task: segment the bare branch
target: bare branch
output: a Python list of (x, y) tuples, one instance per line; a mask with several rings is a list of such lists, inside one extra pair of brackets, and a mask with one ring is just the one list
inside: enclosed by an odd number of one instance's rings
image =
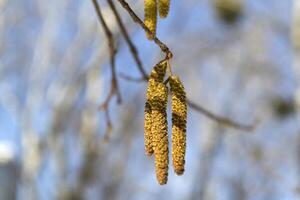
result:
[(128, 75), (124, 73), (120, 73), (119, 76), (125, 80), (129, 81), (138, 82), (144, 82), (144, 81), (149, 79), (147, 77), (146, 79), (143, 77), (135, 77)]
[(139, 70), (142, 75), (144, 79), (148, 78), (148, 76), (145, 70), (142, 65), (142, 63), (138, 55), (138, 52), (129, 35), (116, 8), (112, 0), (107, 0), (110, 7), (114, 14), (116, 18), (116, 20), (120, 28), (121, 32), (125, 39), (125, 40), (129, 47), (135, 61)]
[(201, 106), (196, 104), (190, 100), (188, 99), (187, 98), (187, 103), (190, 107), (196, 111), (200, 112), (201, 113), (211, 119), (217, 122), (226, 126), (232, 127), (233, 128), (240, 129), (245, 131), (249, 131), (249, 132), (254, 130), (255, 128), (255, 124), (247, 125), (236, 122), (224, 117), (219, 116), (215, 114)]
[(102, 105), (100, 105), (100, 108), (105, 110), (105, 113), (107, 125), (107, 130), (105, 135), (106, 139), (111, 131), (112, 124), (111, 123), (109, 112), (109, 104), (113, 96), (116, 95), (117, 97), (117, 102), (120, 103), (122, 101), (117, 79), (116, 72), (115, 60), (116, 52), (117, 52), (114, 44), (114, 38), (112, 33), (107, 25), (103, 16), (101, 10), (100, 6), (97, 0), (92, 0), (94, 8), (95, 8), (97, 15), (98, 19), (104, 30), (105, 34), (107, 38), (110, 56), (111, 77), (111, 86), (110, 91), (108, 95)]
[(118, 103), (122, 102), (121, 101), (121, 97), (118, 85), (117, 76), (116, 78), (115, 61), (116, 49), (114, 46), (114, 40), (112, 32), (111, 32), (106, 23), (102, 14), (100, 6), (97, 0), (92, 0), (92, 1), (98, 17), (98, 19), (103, 28), (108, 41), (108, 45), (110, 53), (110, 57), (111, 73), (112, 78), (111, 81), (111, 87), (110, 92), (107, 97), (105, 101), (101, 107), (106, 108), (109, 103), (110, 99), (116, 94)]

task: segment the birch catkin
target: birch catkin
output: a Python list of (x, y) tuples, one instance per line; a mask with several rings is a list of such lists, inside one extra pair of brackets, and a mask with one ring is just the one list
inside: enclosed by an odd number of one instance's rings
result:
[(152, 96), (154, 96), (156, 92), (156, 88), (158, 83), (162, 83), (166, 72), (167, 63), (164, 60), (156, 65), (155, 66), (151, 72), (148, 84), (147, 93), (147, 99), (145, 104), (144, 117), (144, 137), (145, 149), (146, 155), (151, 156), (153, 153), (153, 146), (152, 142), (153, 138), (153, 133), (151, 132), (152, 122), (152, 111), (150, 103)]
[(156, 0), (144, 0), (144, 22), (147, 27), (152, 33), (152, 35), (151, 35), (148, 33), (146, 33), (148, 39), (152, 40), (155, 35), (156, 35), (157, 17), (157, 4)]
[(151, 94), (150, 93), (148, 97), (152, 111), (151, 115), (152, 117), (152, 123), (151, 130), (153, 137), (152, 143), (154, 152), (155, 162), (155, 167), (156, 175), (158, 182), (162, 185), (167, 183), (168, 175), (168, 166), (169, 162), (168, 157), (168, 136), (167, 119), (167, 115), (166, 111), (168, 95), (168, 90), (164, 83), (159, 82), (155, 82), (154, 79), (149, 80), (155, 85), (156, 90)]
[(170, 0), (158, 0), (158, 6), (159, 14), (161, 18), (166, 18), (169, 12), (170, 4)]
[(169, 82), (170, 84), (172, 96), (172, 157), (174, 170), (177, 175), (182, 175), (184, 172), (185, 157), (186, 147), (186, 125), (187, 113), (186, 96), (183, 85), (179, 78), (176, 76), (170, 76)]

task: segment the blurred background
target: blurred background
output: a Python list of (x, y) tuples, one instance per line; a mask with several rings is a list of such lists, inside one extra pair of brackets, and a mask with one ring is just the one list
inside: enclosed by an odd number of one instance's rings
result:
[[(99, 0), (105, 19), (115, 38), (118, 49), (116, 57), (116, 68), (123, 101), (119, 106), (114, 96), (109, 107), (113, 126), (108, 140), (103, 140), (107, 128), (104, 112), (98, 108), (110, 91), (110, 77), (109, 51), (104, 31), (98, 20), (91, 0), (54, 0), (50, 1), (36, 0), (0, 0), (0, 200), (22, 199), (27, 200), (85, 199), (126, 200), (168, 199), (231, 200), (295, 200), (300, 198), (300, 139), (299, 124), (300, 86), (298, 82), (300, 71), (300, 0), (199, 0), (171, 1), (170, 16), (164, 20), (159, 20), (157, 36), (168, 45), (174, 55), (171, 62), (174, 73), (180, 76), (185, 85), (188, 98), (209, 110), (243, 124), (258, 123), (254, 131), (248, 132), (223, 126), (192, 109), (188, 110), (186, 168), (183, 176), (175, 176), (170, 164), (168, 185), (160, 186), (156, 181), (153, 158), (145, 156), (143, 138), (143, 113), (147, 83), (128, 81), (118, 75), (125, 74), (134, 77), (140, 77), (134, 61), (106, 0)], [(146, 39), (144, 31), (134, 23), (118, 1), (114, 2), (137, 49), (147, 73), (164, 55), (154, 43)], [(135, 11), (143, 19), (143, 1), (127, 0)]]

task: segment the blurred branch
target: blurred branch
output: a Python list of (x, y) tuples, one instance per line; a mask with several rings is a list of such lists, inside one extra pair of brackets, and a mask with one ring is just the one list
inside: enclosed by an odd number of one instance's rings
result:
[(147, 80), (148, 76), (145, 70), (142, 65), (142, 63), (138, 55), (138, 52), (129, 35), (116, 8), (112, 0), (107, 0), (109, 5), (115, 16), (117, 22), (120, 28), (121, 32), (125, 39), (125, 40), (129, 47), (133, 57), (139, 70), (145, 80), (146, 78)]
[(193, 109), (201, 113), (207, 117), (217, 122), (226, 126), (234, 128), (239, 129), (246, 131), (253, 131), (255, 128), (256, 123), (248, 125), (239, 123), (229, 119), (225, 117), (219, 116), (209, 111), (203, 107), (195, 103), (188, 99), (187, 100), (187, 104)]
[(110, 56), (111, 78), (111, 86), (110, 91), (107, 97), (102, 105), (100, 105), (100, 108), (104, 109), (107, 123), (107, 127), (106, 136), (107, 137), (110, 132), (112, 127), (109, 112), (109, 104), (113, 96), (116, 95), (117, 97), (117, 102), (121, 104), (121, 96), (118, 84), (115, 67), (115, 57), (117, 50), (114, 46), (114, 39), (113, 35), (111, 31), (107, 25), (102, 14), (100, 6), (97, 0), (92, 0), (94, 8), (95, 8), (98, 18), (98, 19), (104, 30), (105, 34), (107, 38)]
[(125, 80), (129, 81), (138, 82), (145, 82), (143, 81), (148, 80), (148, 77), (145, 78), (141, 77), (133, 77), (124, 73), (120, 73), (119, 76)]

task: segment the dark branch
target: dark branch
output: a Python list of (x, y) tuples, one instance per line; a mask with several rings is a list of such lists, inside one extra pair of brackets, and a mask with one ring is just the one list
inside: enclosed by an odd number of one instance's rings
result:
[(127, 43), (135, 61), (137, 65), (140, 72), (144, 78), (148, 78), (148, 76), (142, 65), (142, 63), (138, 55), (138, 52), (129, 35), (119, 14), (113, 2), (113, 0), (107, 0), (110, 7), (114, 14), (116, 18), (116, 20), (120, 28), (121, 32), (125, 39), (126, 43)]
[(187, 103), (189, 106), (190, 107), (196, 111), (197, 111), (203, 114), (209, 118), (216, 121), (217, 122), (226, 126), (232, 127), (238, 129), (240, 129), (246, 131), (253, 131), (255, 128), (255, 124), (248, 125), (242, 124), (239, 123), (231, 120), (227, 118), (219, 116), (207, 110), (203, 107), (199, 105), (195, 104), (195, 103), (188, 99), (187, 98)]
[(105, 34), (107, 38), (109, 50), (110, 57), (111, 77), (111, 87), (108, 95), (103, 103), (99, 108), (104, 109), (105, 113), (107, 128), (106, 134), (105, 137), (107, 138), (109, 134), (111, 131), (112, 124), (111, 123), (109, 112), (109, 104), (113, 96), (116, 95), (117, 97), (117, 102), (121, 104), (121, 96), (118, 84), (118, 82), (116, 74), (115, 57), (116, 53), (116, 49), (114, 46), (114, 38), (112, 33), (106, 23), (102, 14), (100, 6), (97, 1), (98, 0), (92, 0), (94, 8), (95, 8), (97, 15), (98, 19), (104, 30)]
[(106, 23), (102, 14), (100, 6), (97, 0), (92, 0), (92, 1), (98, 17), (98, 19), (104, 30), (105, 34), (107, 38), (110, 56), (111, 74), (112, 77), (111, 82), (112, 82), (110, 92), (101, 107), (103, 108), (108, 106), (110, 100), (116, 93), (118, 103), (122, 102), (121, 101), (121, 97), (117, 79), (116, 75), (115, 62), (116, 49), (114, 46), (114, 38), (112, 33), (108, 27)]

